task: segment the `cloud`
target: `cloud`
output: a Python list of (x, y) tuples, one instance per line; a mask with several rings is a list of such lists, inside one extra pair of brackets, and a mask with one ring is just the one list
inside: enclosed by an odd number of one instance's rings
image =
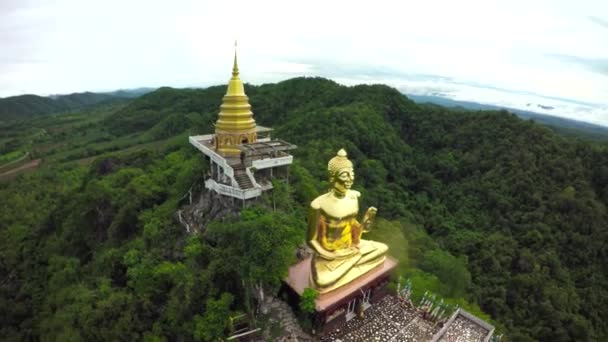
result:
[(608, 29), (608, 20), (606, 20), (593, 16), (588, 16), (588, 19), (593, 22), (607, 29)]
[(450, 82), (455, 80), (450, 77), (433, 74), (417, 73), (404, 71), (402, 68), (382, 64), (362, 63), (342, 61), (334, 59), (309, 59), (293, 58), (289, 61), (294, 64), (308, 65), (307, 74), (331, 78), (351, 78), (363, 81), (368, 80), (383, 80), (387, 81), (402, 80), (406, 79), (412, 81), (439, 81)]
[(13, 12), (18, 10), (27, 9), (38, 6), (40, 6), (40, 3), (36, 4), (35, 1), (26, 0), (20, 1), (22, 0), (2, 0), (4, 1), (0, 1), (0, 13), (6, 14), (7, 13)]
[(579, 65), (593, 72), (606, 76), (608, 76), (608, 58), (588, 58), (570, 55), (552, 54), (554, 55), (548, 55), (551, 57), (566, 63), (574, 64)]
[(9, 65), (9, 66), (21, 64), (40, 64), (48, 62), (47, 60), (38, 58), (31, 58), (23, 57), (25, 58), (9, 57), (11, 56), (6, 57), (0, 56), (0, 65)]

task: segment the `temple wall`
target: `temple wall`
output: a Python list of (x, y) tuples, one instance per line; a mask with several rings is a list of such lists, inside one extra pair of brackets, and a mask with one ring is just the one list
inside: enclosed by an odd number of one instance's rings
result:
[(372, 306), (386, 296), (388, 292), (387, 286), (390, 273), (379, 278), (360, 289), (361, 291), (352, 296), (347, 297), (326, 310), (322, 312), (317, 312), (314, 321), (317, 335), (324, 335), (338, 328), (347, 322), (347, 317), (348, 305), (353, 299), (357, 299), (357, 305), (360, 305), (363, 299), (363, 293), (370, 289), (371, 289), (370, 303)]

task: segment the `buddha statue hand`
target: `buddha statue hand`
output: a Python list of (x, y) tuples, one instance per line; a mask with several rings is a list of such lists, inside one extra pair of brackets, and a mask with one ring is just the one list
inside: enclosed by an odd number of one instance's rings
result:
[(330, 252), (332, 256), (336, 259), (341, 259), (350, 257), (358, 253), (359, 253), (359, 249), (355, 246), (351, 246), (351, 247), (341, 249)]
[(363, 229), (363, 232), (366, 233), (370, 231), (370, 228), (374, 220), (377, 213), (377, 208), (373, 207), (369, 207), (364, 216), (361, 224)]
[(332, 251), (326, 250), (328, 249), (323, 248), (319, 242), (315, 240), (312, 240), (308, 242), (312, 248), (316, 251), (318, 255), (327, 260), (342, 259), (347, 258), (357, 253), (358, 253), (358, 249), (353, 246), (346, 248), (341, 249)]

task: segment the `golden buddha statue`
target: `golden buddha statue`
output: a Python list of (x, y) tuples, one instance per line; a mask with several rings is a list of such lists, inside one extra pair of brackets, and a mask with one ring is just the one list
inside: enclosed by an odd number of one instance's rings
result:
[(312, 261), (312, 281), (319, 293), (329, 292), (346, 284), (364, 274), (384, 262), (388, 247), (383, 243), (360, 239), (363, 233), (368, 232), (377, 212), (377, 208), (371, 207), (366, 211), (361, 223), (356, 219), (359, 212), (359, 191), (351, 190), (354, 180), (354, 171), (352, 162), (348, 159), (346, 151), (342, 149), (328, 163), (329, 180), (332, 188), (329, 192), (314, 199), (311, 203), (309, 218), (309, 245), (315, 251)]

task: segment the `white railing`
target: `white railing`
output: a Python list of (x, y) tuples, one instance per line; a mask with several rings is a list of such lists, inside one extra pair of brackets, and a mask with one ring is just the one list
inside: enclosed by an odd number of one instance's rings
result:
[(204, 145), (201, 141), (211, 141), (214, 136), (213, 134), (209, 134), (211, 135), (191, 136), (190, 135), (189, 139), (190, 144), (197, 148), (207, 156), (215, 163), (219, 165), (224, 171), (224, 173), (232, 179), (234, 178), (234, 171), (232, 167), (227, 163), (226, 159), (217, 153), (212, 149)]
[(487, 330), (488, 332), (484, 339), (484, 342), (488, 342), (494, 333), (495, 327), (474, 315), (462, 309), (460, 311), (460, 315), (461, 315), (470, 320), (476, 324)]
[(289, 155), (287, 155), (287, 156), (275, 158), (270, 158), (255, 160), (252, 163), (252, 167), (255, 167), (257, 169), (262, 169), (276, 167), (285, 165), (289, 165), (293, 163), (293, 156)]
[(452, 315), (440, 330), (432, 337), (431, 342), (437, 342), (446, 332), (458, 315), (460, 311), (459, 307)]
[(255, 188), (262, 188), (260, 184), (258, 184), (251, 170), (252, 167), (247, 167), (245, 170), (247, 175), (250, 180), (252, 184)]
[(261, 159), (252, 161), (252, 166), (244, 169), (254, 188), (246, 189), (240, 189), (238, 184), (234, 176), (234, 169), (228, 164), (227, 160), (205, 144), (204, 142), (211, 144), (214, 134), (207, 135), (191, 136), (188, 138), (190, 143), (204, 154), (210, 158), (212, 162), (222, 168), (224, 175), (230, 179), (232, 186), (219, 183), (212, 179), (205, 180), (205, 188), (213, 190), (220, 194), (241, 199), (250, 199), (261, 195), (262, 191), (272, 189), (272, 185), (264, 187), (257, 182), (251, 168), (263, 169), (276, 167), (285, 165), (289, 165), (293, 163), (293, 156), (287, 155), (282, 157)]
[(483, 341), (488, 342), (492, 336), (495, 330), (494, 326), (460, 308), (458, 308), (452, 315), (444, 325), (443, 328), (434, 335), (431, 340), (432, 342), (436, 342), (440, 340), (450, 327), (450, 326), (459, 315), (471, 321), (475, 324), (479, 326), (488, 331)]
[(207, 179), (205, 182), (205, 187), (208, 189), (213, 190), (220, 194), (244, 200), (249, 199), (260, 196), (262, 192), (261, 188), (257, 188), (245, 189), (245, 190), (222, 184), (218, 183), (212, 179)]

